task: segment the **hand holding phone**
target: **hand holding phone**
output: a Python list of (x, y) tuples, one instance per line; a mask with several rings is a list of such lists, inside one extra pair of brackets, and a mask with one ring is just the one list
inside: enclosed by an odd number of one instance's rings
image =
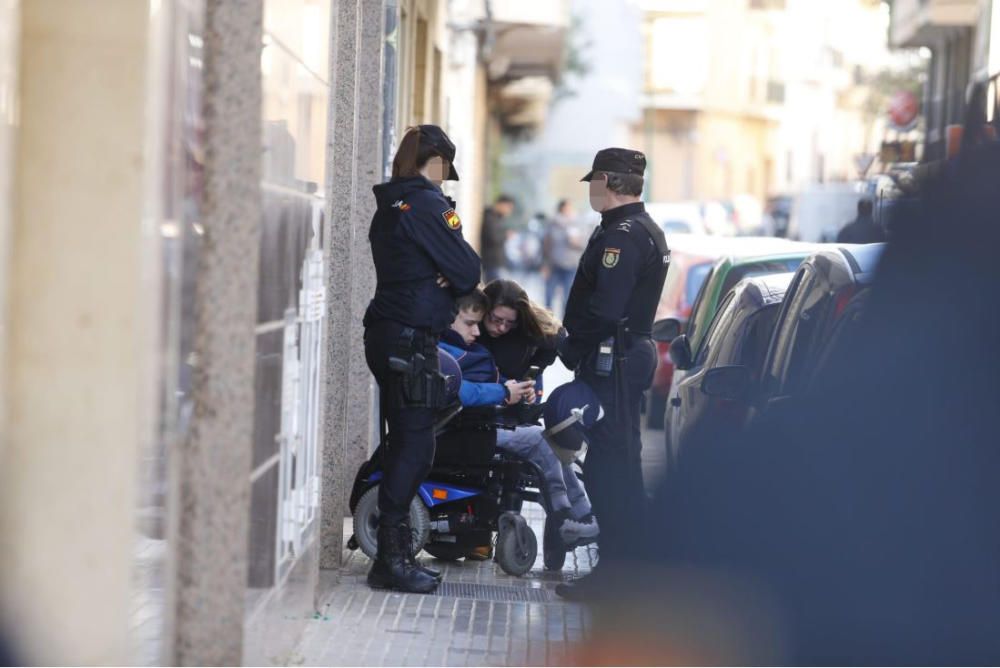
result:
[(534, 390), (534, 384), (540, 372), (540, 368), (537, 366), (530, 366), (524, 376), (524, 381), (531, 381), (532, 385), (529, 391), (527, 392), (522, 400), (523, 403), (534, 403), (536, 399), (536, 394)]

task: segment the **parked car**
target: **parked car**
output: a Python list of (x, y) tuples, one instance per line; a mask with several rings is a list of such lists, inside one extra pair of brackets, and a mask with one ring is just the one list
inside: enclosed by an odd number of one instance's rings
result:
[[(671, 250), (671, 262), (656, 314), (656, 320), (672, 318), (679, 322), (686, 322), (689, 316), (697, 294), (717, 257), (724, 252), (725, 247), (711, 238), (686, 235), (668, 235), (668, 244)], [(647, 406), (647, 416), (650, 426), (659, 428), (662, 424), (666, 395), (670, 388), (673, 366), (668, 355), (668, 343), (658, 344), (658, 362)]]
[[(815, 246), (766, 237), (740, 237), (736, 238), (716, 238), (714, 242), (699, 244), (697, 262), (686, 263), (682, 252), (680, 267), (673, 259), (656, 317), (657, 322), (666, 321), (660, 324), (660, 335), (664, 340), (658, 342), (658, 365), (649, 397), (646, 426), (657, 429), (663, 426), (667, 399), (675, 371), (669, 357), (669, 341), (685, 331), (696, 347), (700, 340), (701, 331), (715, 314), (720, 299), (740, 280), (748, 276), (793, 271)], [(682, 283), (687, 294), (682, 301), (676, 282)]]
[[(676, 368), (687, 372), (682, 380), (676, 382), (671, 398), (669, 430), (666, 440), (668, 471), (672, 465), (678, 452), (699, 439), (733, 438), (743, 427), (752, 409), (750, 388), (759, 382), (772, 333), (777, 321), (782, 300), (793, 276), (791, 272), (743, 278), (723, 298), (717, 313), (707, 329), (703, 342), (695, 353), (687, 336), (680, 335), (670, 344), (670, 353)], [(728, 383), (730, 368), (741, 368), (740, 385)]]
[[(790, 286), (769, 347), (762, 378), (755, 392), (755, 415), (783, 410), (781, 406), (805, 392), (824, 367), (841, 337), (858, 325), (884, 244), (842, 245), (817, 252), (801, 264)], [(730, 382), (743, 382), (735, 377), (737, 371)]]

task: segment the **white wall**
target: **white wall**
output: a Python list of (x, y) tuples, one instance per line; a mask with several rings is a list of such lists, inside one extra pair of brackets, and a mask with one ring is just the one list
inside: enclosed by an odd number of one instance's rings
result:
[(9, 294), (8, 356), (2, 375), (7, 379), (9, 420), (0, 469), (0, 588), (11, 635), (30, 663), (114, 664), (128, 662), (127, 628), (137, 450), (150, 383), (143, 377), (146, 325), (141, 316), (156, 293), (141, 281), (145, 238), (142, 228), (144, 79), (146, 66), (148, 6), (134, 0), (92, 0), (82, 3), (59, 0), (32, 0), (21, 5), (21, 121), (18, 138)]

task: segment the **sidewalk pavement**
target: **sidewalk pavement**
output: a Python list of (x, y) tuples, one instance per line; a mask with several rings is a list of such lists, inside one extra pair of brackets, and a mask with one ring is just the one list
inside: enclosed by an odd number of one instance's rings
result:
[[(508, 576), (494, 561), (474, 562), (441, 562), (421, 553), (420, 561), (443, 572), (444, 580), (435, 594), (421, 595), (372, 590), (364, 583), (370, 562), (361, 551), (348, 552), (340, 582), (329, 591), (314, 618), (309, 621), (297, 650), (290, 656), (288, 665), (354, 665), (377, 666), (444, 665), (449, 666), (566, 665), (573, 643), (583, 640), (591, 620), (584, 606), (564, 602), (553, 593), (557, 583), (587, 573), (596, 561), (596, 547), (586, 546), (569, 553), (562, 572), (548, 572), (543, 569), (541, 549), (534, 568), (523, 577)], [(541, 541), (545, 513), (535, 504), (525, 504), (524, 514)], [(347, 536), (352, 533), (350, 525), (344, 529)]]
[[(571, 661), (574, 645), (586, 637), (592, 620), (585, 606), (562, 601), (553, 591), (558, 583), (588, 573), (597, 560), (597, 546), (581, 547), (568, 555), (562, 572), (544, 571), (540, 546), (545, 513), (538, 505), (526, 503), (523, 512), (539, 539), (539, 555), (531, 572), (519, 578), (506, 575), (495, 562), (441, 562), (423, 553), (417, 559), (443, 572), (444, 582), (432, 596), (370, 590), (364, 582), (370, 563), (361, 551), (345, 551), (345, 565), (338, 583), (325, 594), (319, 610), (309, 622), (296, 651), (290, 656), (287, 665), (362, 665), (366, 666), (453, 665), (507, 666), (512, 665), (564, 665)], [(663, 471), (663, 431), (643, 430), (643, 469), (648, 483)], [(348, 519), (344, 536), (350, 536), (353, 530)]]

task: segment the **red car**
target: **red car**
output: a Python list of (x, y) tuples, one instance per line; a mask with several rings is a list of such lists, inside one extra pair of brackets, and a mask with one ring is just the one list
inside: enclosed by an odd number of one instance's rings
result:
[[(671, 234), (668, 238), (671, 254), (671, 263), (654, 321), (675, 317), (682, 322), (687, 320), (698, 292), (716, 259), (724, 254), (729, 244), (721, 243), (719, 238), (678, 234)], [(649, 397), (648, 424), (649, 428), (662, 428), (667, 396), (670, 390), (674, 366), (668, 355), (669, 343), (657, 342), (658, 363)]]

